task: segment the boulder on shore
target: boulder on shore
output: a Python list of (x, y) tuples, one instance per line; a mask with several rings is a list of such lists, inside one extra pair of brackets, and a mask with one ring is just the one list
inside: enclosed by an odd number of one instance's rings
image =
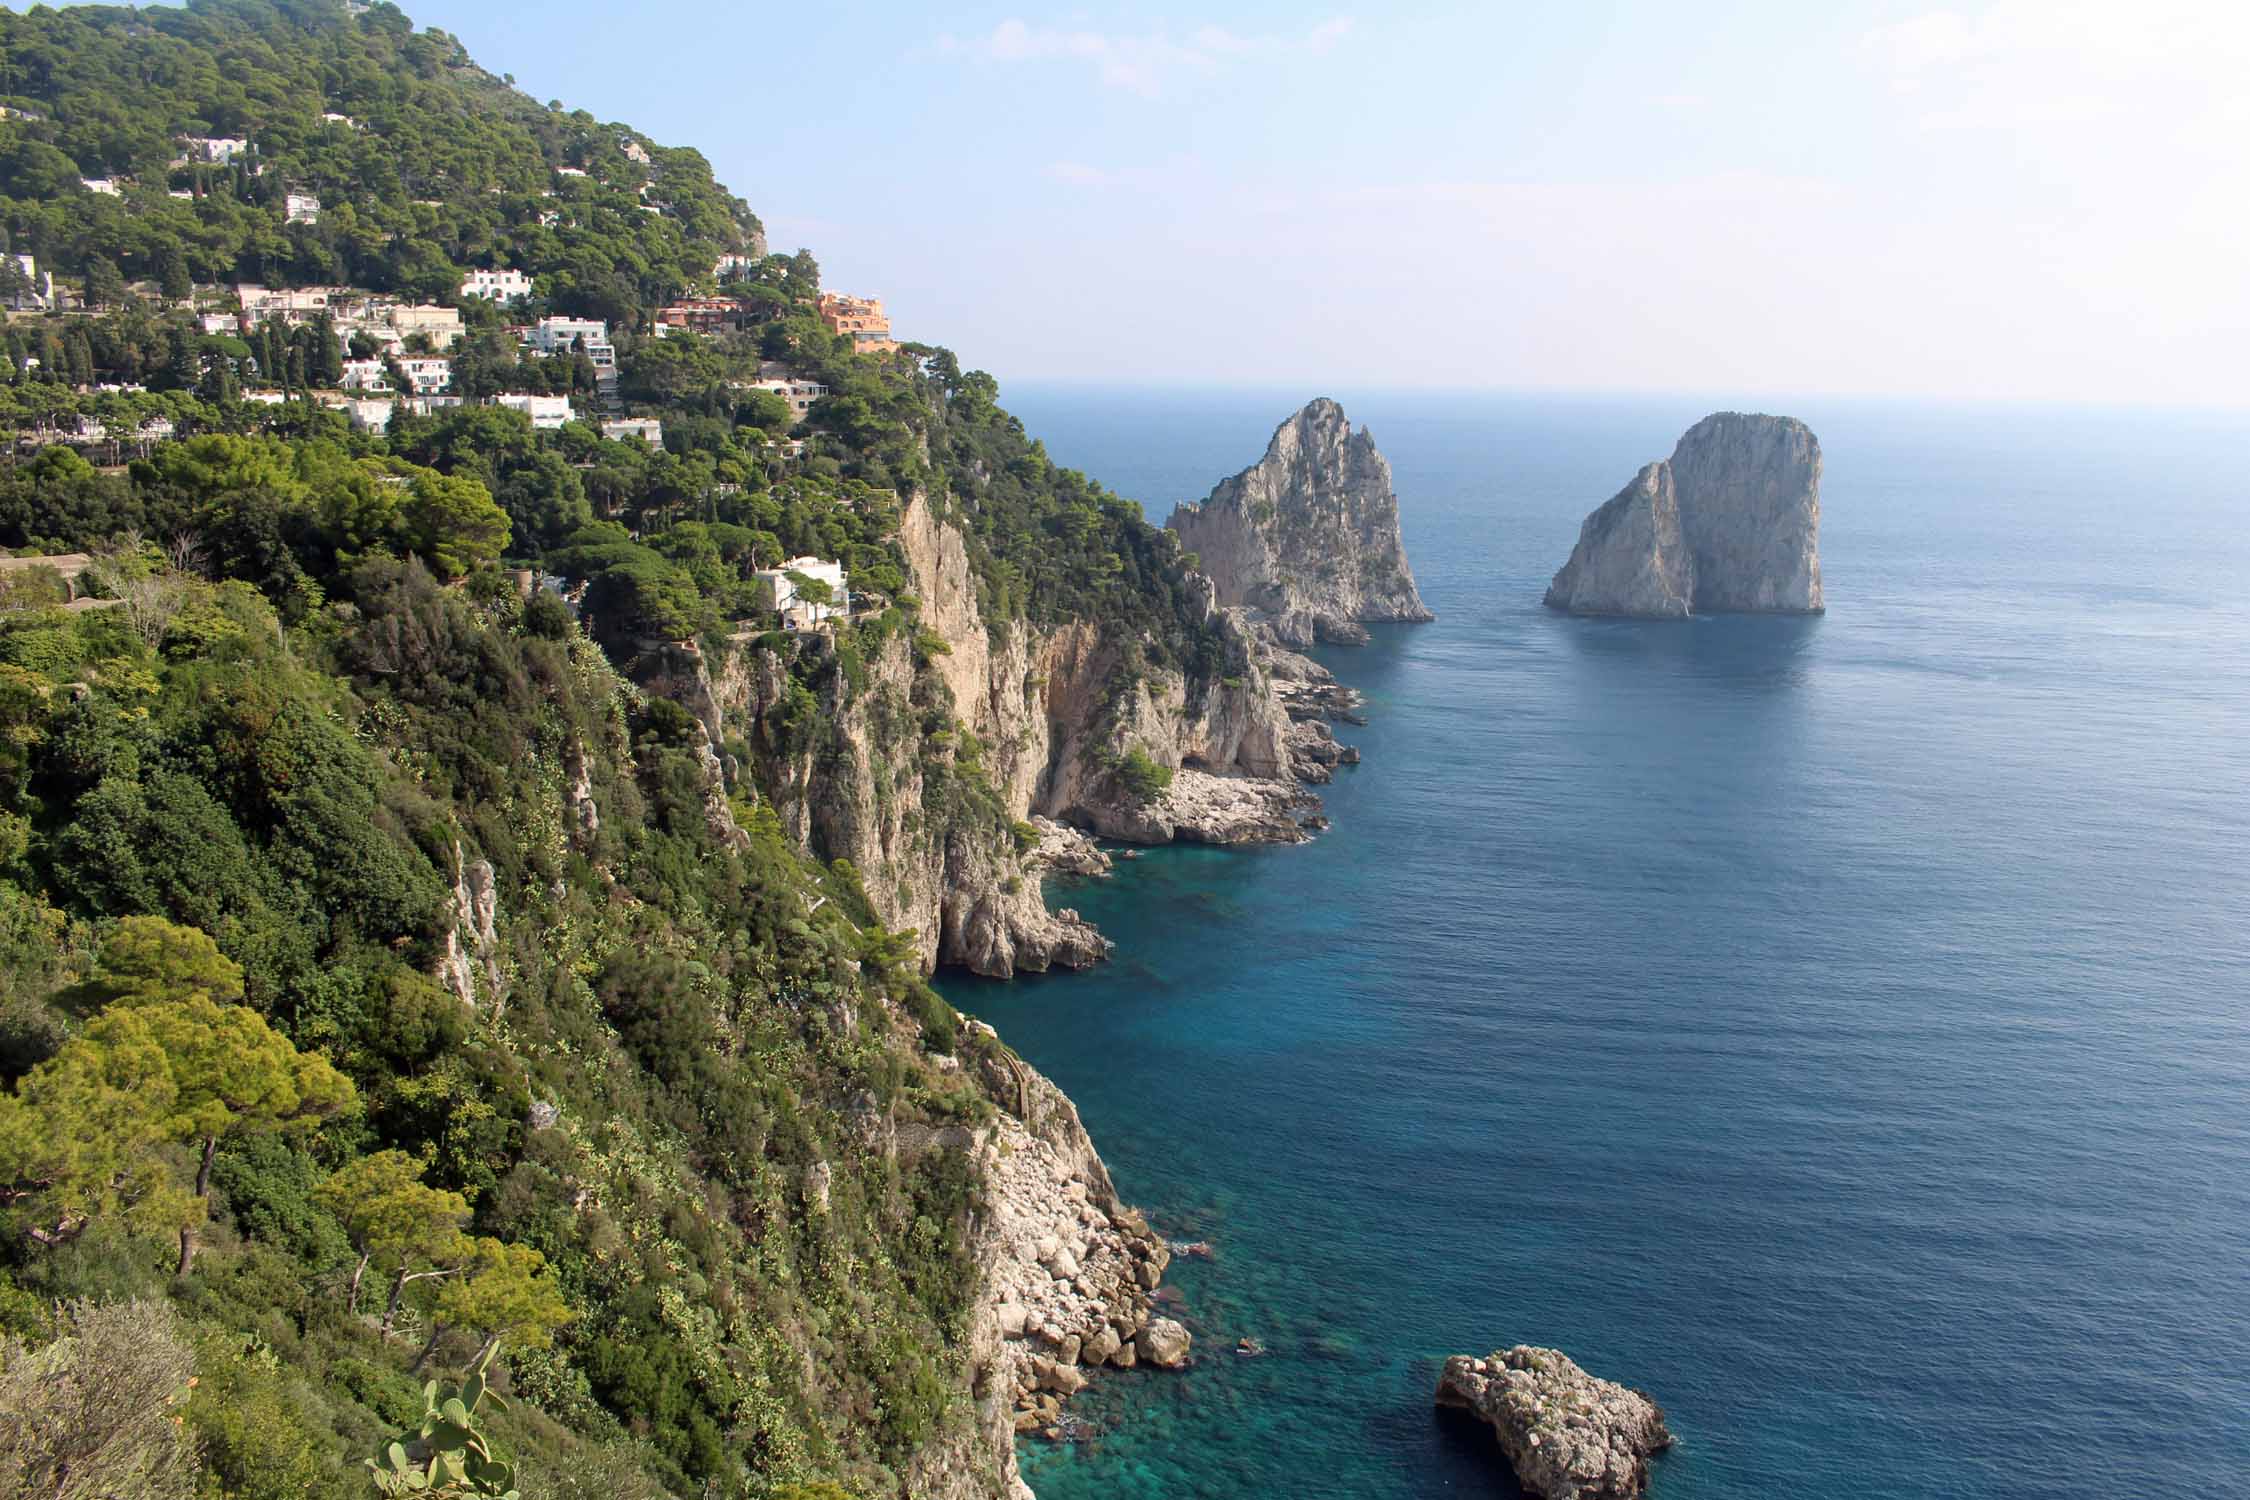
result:
[(1593, 1377), (1558, 1350), (1522, 1345), (1483, 1358), (1459, 1355), (1447, 1360), (1435, 1395), (1438, 1406), (1470, 1410), (1490, 1424), (1523, 1489), (1545, 1500), (1635, 1500), (1646, 1488), (1649, 1456), (1673, 1444), (1661, 1408), (1643, 1394), (1616, 1383)]

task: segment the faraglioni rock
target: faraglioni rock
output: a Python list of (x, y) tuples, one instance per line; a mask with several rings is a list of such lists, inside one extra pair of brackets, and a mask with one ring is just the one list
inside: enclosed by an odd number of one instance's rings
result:
[(1363, 623), (1434, 619), (1419, 595), (1403, 546), (1390, 468), (1365, 429), (1355, 431), (1337, 402), (1320, 397), (1278, 427), (1261, 462), (1218, 485), (1204, 502), (1179, 505), (1167, 523), (1213, 582), (1219, 605), (1258, 611), (1283, 644), (1302, 647), (1318, 641), (1357, 644), (1367, 639)]
[(1703, 419), (1681, 437), (1669, 461), (1648, 465), (1624, 490), (1587, 517), (1574, 551), (1544, 596), (1547, 606), (1572, 613), (1671, 618), (1706, 612), (1817, 612), (1824, 608), (1818, 551), (1820, 447), (1810, 429), (1794, 418), (1722, 412)]
[(1438, 1406), (1470, 1410), (1491, 1425), (1523, 1489), (1545, 1500), (1632, 1500), (1646, 1489), (1649, 1456), (1674, 1443), (1660, 1407), (1640, 1392), (1591, 1376), (1561, 1351), (1520, 1345), (1484, 1358), (1462, 1355), (1447, 1360), (1435, 1395)]

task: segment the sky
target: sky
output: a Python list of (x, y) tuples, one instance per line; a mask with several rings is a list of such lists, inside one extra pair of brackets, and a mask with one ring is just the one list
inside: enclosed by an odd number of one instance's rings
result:
[(1544, 4), (1241, 0), (1046, 10), (981, 4), (406, 0), (415, 21), (449, 30), (528, 91), (700, 150), (767, 223), (773, 249), (811, 248), (830, 288), (885, 297), (898, 335), (943, 344), (1008, 380), (1652, 391), (1727, 390), (2250, 406), (2250, 3), (2178, 0), (1864, 0)]

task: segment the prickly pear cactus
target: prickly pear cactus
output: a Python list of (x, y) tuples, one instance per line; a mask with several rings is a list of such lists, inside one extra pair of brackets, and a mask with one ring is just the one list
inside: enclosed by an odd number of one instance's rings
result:
[(443, 1387), (434, 1379), (424, 1386), (425, 1411), (418, 1426), (392, 1440), (367, 1464), (378, 1492), (387, 1497), (424, 1497), (428, 1500), (519, 1500), (511, 1466), (497, 1458), (475, 1423), (480, 1407), (504, 1411), (506, 1402), (487, 1388), (486, 1372), (494, 1350), (486, 1350), (458, 1387)]

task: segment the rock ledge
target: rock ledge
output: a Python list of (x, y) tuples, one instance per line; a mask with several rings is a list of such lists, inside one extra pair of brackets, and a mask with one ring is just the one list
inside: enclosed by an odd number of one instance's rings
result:
[(1590, 1375), (1560, 1351), (1521, 1345), (1483, 1358), (1462, 1355), (1448, 1358), (1435, 1395), (1438, 1406), (1468, 1409), (1491, 1425), (1523, 1489), (1545, 1500), (1634, 1500), (1647, 1486), (1648, 1456), (1673, 1444), (1660, 1407), (1637, 1391)]

